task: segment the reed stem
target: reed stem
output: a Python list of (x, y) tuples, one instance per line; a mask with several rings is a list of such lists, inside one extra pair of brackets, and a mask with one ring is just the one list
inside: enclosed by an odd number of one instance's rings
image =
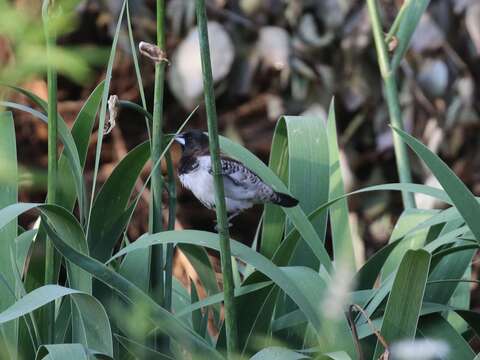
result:
[[(379, 66), (384, 86), (384, 93), (386, 98), (389, 114), (391, 124), (396, 127), (403, 130), (404, 128), (402, 119), (396, 80), (396, 73), (392, 71), (390, 64), (389, 57), (380, 18), (377, 0), (367, 0), (368, 10), (372, 25), (372, 28)], [(392, 130), (394, 148), (395, 152), (397, 168), (401, 183), (412, 183), (410, 162), (408, 156), (406, 145), (402, 142), (400, 137), (396, 132)], [(413, 194), (402, 190), (402, 195), (403, 203), (405, 208), (416, 208)]]
[(224, 302), (225, 324), (227, 344), (227, 354), (230, 359), (233, 356), (237, 348), (237, 327), (236, 314), (234, 300), (234, 286), (227, 215), (224, 192), (224, 188), (220, 158), (217, 118), (210, 55), (208, 34), (206, 9), (204, 0), (196, 0), (196, 9), (203, 77), (205, 104), (208, 125), (209, 141), (215, 193), (215, 204), (220, 245), (221, 263), (223, 282)]
[[(167, 165), (168, 181), (167, 185), (169, 206), (167, 230), (175, 230), (176, 204), (176, 187), (174, 169), (170, 150), (165, 155)], [(174, 245), (172, 244), (167, 244), (165, 272), (165, 291), (164, 306), (167, 311), (171, 311), (172, 307), (172, 292)]]
[[(153, 164), (157, 163), (162, 152), (162, 146), (163, 106), (165, 71), (166, 62), (162, 61), (157, 61), (155, 65), (154, 102), (153, 111), (152, 133), (151, 150), (151, 158)], [(163, 184), (163, 180), (160, 165), (153, 170), (151, 186), (152, 190), (150, 222), (150, 233), (156, 233), (163, 230), (162, 200)], [(151, 287), (153, 296), (155, 296), (159, 304), (163, 306), (164, 300), (164, 276), (163, 272), (164, 268), (163, 245), (152, 247), (151, 268)], [(161, 51), (165, 51), (165, 0), (156, 0), (157, 29), (157, 45)]]

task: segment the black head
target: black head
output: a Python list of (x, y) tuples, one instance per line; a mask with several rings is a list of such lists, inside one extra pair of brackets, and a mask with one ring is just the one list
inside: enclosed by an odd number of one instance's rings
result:
[(208, 136), (203, 132), (199, 130), (191, 130), (180, 134), (175, 137), (175, 141), (181, 145), (184, 152), (193, 153), (203, 152), (208, 151), (209, 141)]

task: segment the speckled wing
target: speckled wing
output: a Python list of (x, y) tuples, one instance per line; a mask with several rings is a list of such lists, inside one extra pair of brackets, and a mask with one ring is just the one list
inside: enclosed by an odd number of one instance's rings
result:
[(231, 158), (221, 157), (222, 174), (224, 178), (225, 196), (232, 199), (239, 200), (245, 200), (253, 202), (263, 202), (270, 201), (275, 192), (267, 185), (252, 171), (246, 167), (240, 162)]

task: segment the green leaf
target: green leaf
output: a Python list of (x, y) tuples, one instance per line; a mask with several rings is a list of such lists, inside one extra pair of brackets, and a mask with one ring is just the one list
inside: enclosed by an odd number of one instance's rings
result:
[(262, 350), (249, 359), (252, 360), (293, 360), (310, 359), (310, 357), (306, 355), (299, 353), (289, 349), (278, 347), (270, 347)]
[(115, 337), (119, 342), (130, 354), (134, 356), (138, 359), (146, 359), (144, 358), (159, 360), (174, 360), (173, 358), (169, 357), (141, 344), (118, 334), (115, 334)]
[[(275, 188), (275, 190), (289, 194), (289, 190), (270, 168), (269, 168), (259, 159), (249, 151), (242, 146), (227, 139), (221, 136), (220, 143), (222, 150), (231, 156), (243, 162), (249, 168), (253, 171), (264, 181)], [(301, 208), (298, 206), (290, 208), (282, 208), (292, 223), (309, 246), (322, 265), (330, 272), (332, 269), (332, 264), (328, 254), (325, 249), (322, 240), (318, 235), (313, 226)]]
[[(415, 335), (427, 279), (431, 255), (424, 250), (407, 250), (397, 272), (387, 303), (380, 333), (388, 344), (398, 340), (413, 339)], [(378, 358), (384, 351), (383, 346), (377, 341), (374, 358)]]
[[(16, 202), (17, 202), (18, 190), (17, 184), (18, 178), (16, 141), (13, 117), (10, 112), (0, 112), (0, 209)], [(7, 225), (0, 229), (0, 273), (6, 282), (0, 281), (0, 311), (2, 311), (15, 302), (15, 289), (17, 289), (16, 280), (12, 270), (17, 265), (12, 263), (12, 259), (10, 255), (16, 248), (15, 238), (17, 237), (17, 222), (16, 218), (11, 218)], [(6, 343), (9, 351), (16, 349), (18, 341), (18, 321), (1, 326), (1, 335)], [(11, 354), (11, 359), (16, 359), (16, 354)]]
[[(68, 160), (72, 171), (78, 199), (79, 199), (79, 204), (80, 216), (82, 217), (85, 211), (85, 192), (82, 174), (82, 166), (81, 168), (77, 149), (73, 138), (68, 127), (60, 116), (58, 118), (58, 131), (60, 140), (63, 142), (65, 155)], [(42, 113), (27, 106), (10, 102), (0, 101), (0, 106), (4, 106), (26, 112), (38, 119), (48, 124), (48, 118)]]
[(136, 182), (146, 162), (149, 158), (150, 150), (149, 142), (145, 142), (133, 149), (124, 157), (116, 167), (99, 192), (92, 207), (90, 224), (87, 237), (91, 256), (102, 262), (106, 261), (111, 255), (114, 247), (120, 236), (123, 232), (130, 217), (123, 217)]
[[(219, 293), (212, 295), (201, 300), (196, 302), (192, 302), (190, 305), (185, 307), (180, 311), (175, 314), (177, 317), (181, 317), (201, 308), (209, 306), (223, 301), (223, 292), (219, 292)], [(251, 285), (247, 285), (236, 288), (234, 293), (236, 298), (262, 289), (272, 284), (272, 281), (263, 281), (265, 282), (256, 283)]]
[(149, 280), (150, 278), (150, 251), (141, 251), (128, 254), (123, 260), (118, 271), (118, 273), (137, 286), (143, 291), (148, 293), (150, 284)]
[(429, 150), (426, 146), (405, 132), (396, 128), (393, 128), (401, 137), (404, 142), (421, 158), (432, 172), (442, 186), (450, 197), (467, 224), (479, 243), (480, 241), (480, 223), (478, 219), (480, 215), (480, 205), (470, 191), (465, 185), (447, 165), (435, 154)]
[(395, 72), (404, 56), (408, 48), (411, 39), (419, 22), (421, 17), (425, 11), (430, 1), (431, 0), (405, 0), (399, 13), (400, 18), (398, 26), (398, 31), (393, 34), (398, 39), (398, 45), (395, 50), (392, 58), (391, 65), (392, 72)]
[(63, 360), (67, 359), (72, 360), (91, 360), (92, 358), (103, 359), (113, 359), (112, 355), (108, 355), (88, 348), (81, 344), (74, 343), (72, 344), (58, 344), (44, 345), (41, 347), (39, 349), (36, 356), (36, 360)]
[[(459, 279), (465, 274), (476, 251), (468, 248), (458, 252), (445, 254), (437, 263), (431, 272), (429, 277), (429, 281), (433, 281), (447, 279)], [(451, 283), (444, 283), (430, 284), (427, 288), (425, 295), (425, 301), (447, 304), (458, 286), (458, 284), (453, 282)]]
[(101, 104), (99, 116), (98, 132), (95, 156), (94, 174), (93, 174), (91, 195), (90, 204), (90, 209), (87, 222), (87, 234), (91, 234), (89, 230), (95, 193), (97, 182), (97, 178), (100, 162), (100, 158), (103, 141), (103, 131), (105, 124), (110, 86), (112, 77), (113, 65), (115, 58), (119, 36), (122, 25), (124, 13), (126, 5), (126, 1), (124, 0), (121, 8), (116, 27), (111, 48), (105, 76), (105, 86), (104, 84), (101, 100)]
[[(292, 272), (286, 272), (281, 270), (260, 254), (246, 246), (231, 239), (231, 247), (232, 255), (252, 265), (259, 271), (266, 275), (273, 281), (290, 297), (294, 300), (318, 332), (321, 328), (321, 319), (318, 308), (318, 298), (313, 295), (314, 291), (308, 292), (302, 291), (298, 279), (295, 281), (289, 276)], [(208, 232), (189, 230), (182, 231), (168, 231), (160, 233), (143, 236), (131, 244), (119, 251), (110, 261), (129, 252), (159, 244), (177, 243), (186, 244), (194, 244), (210, 248), (219, 251), (218, 234)], [(320, 279), (317, 274), (310, 270), (312, 272), (305, 272), (302, 274), (313, 278), (314, 274), (316, 280), (310, 281), (310, 284), (320, 284)]]
[[(50, 221), (46, 223), (46, 228), (48, 235), (52, 240), (58, 251), (69, 261), (80, 267), (117, 292), (127, 301), (132, 304), (141, 304), (145, 306), (146, 312), (149, 316), (153, 324), (157, 326), (159, 331), (166, 335), (171, 337), (174, 341), (184, 345), (185, 348), (192, 353), (197, 353), (201, 356), (209, 357), (215, 359), (222, 359), (221, 355), (205, 342), (206, 341), (188, 328), (175, 317), (161, 307), (147, 295), (137, 287), (121, 276), (97, 260), (90, 257), (78, 251), (67, 243), (57, 234), (56, 229), (59, 224)], [(56, 207), (59, 212), (64, 212), (64, 216), (69, 216), (62, 208)]]
[(36, 359), (53, 360), (62, 360), (66, 359), (73, 360), (89, 360), (88, 351), (83, 345), (79, 344), (53, 344), (51, 345), (45, 345), (40, 348), (37, 354)]
[[(56, 230), (60, 237), (65, 240), (68, 244), (82, 253), (88, 256), (88, 248), (84, 232), (81, 226), (73, 215), (62, 208), (58, 206), (40, 205), (38, 208), (42, 215), (42, 219), (56, 224)], [(92, 294), (92, 280), (91, 275), (75, 265), (71, 263), (67, 263), (67, 273), (70, 286), (72, 288), (80, 290), (88, 294)]]
[[(354, 249), (349, 220), (349, 213), (347, 199), (343, 198), (330, 206), (330, 224), (332, 233), (333, 251), (335, 260), (356, 268), (355, 263)], [(330, 181), (328, 201), (344, 196), (345, 192), (339, 154), (339, 148), (337, 138), (336, 119), (335, 115), (334, 100), (332, 99), (329, 110), (327, 126), (327, 134), (329, 150), (330, 164), (330, 173), (329, 177)]]
[(468, 343), (440, 314), (433, 314), (421, 318), (418, 331), (423, 337), (434, 340), (439, 340), (447, 344), (449, 349), (448, 355), (448, 359), (473, 359), (475, 355)]
[[(324, 124), (319, 117), (297, 116), (283, 116), (278, 122), (274, 134), (270, 156), (269, 166), (287, 184), (293, 196), (299, 200), (301, 209), (306, 213), (310, 212), (328, 199), (328, 190), (329, 184), (328, 180), (329, 164), (327, 138)], [(281, 241), (284, 231), (284, 216), (279, 207), (272, 205), (266, 205), (260, 252), (268, 257), (271, 257)], [(326, 227), (326, 215), (317, 218), (312, 222), (320, 239), (324, 240)]]
[(38, 233), (38, 229), (32, 229), (27, 231), (26, 231), (18, 236), (15, 240), (15, 251), (16, 265), (19, 270), (20, 274), (24, 274), (26, 266), (27, 258), (29, 251), (34, 239)]
[(105, 309), (97, 299), (91, 296), (72, 295), (72, 308), (75, 307), (77, 311), (72, 311), (72, 324), (78, 323), (78, 326), (74, 326), (72, 335), (73, 341), (77, 341), (87, 347), (108, 355), (113, 356), (113, 342), (109, 320)]
[(322, 354), (325, 356), (333, 360), (350, 360), (352, 359), (348, 354), (343, 351), (339, 351), (337, 352), (328, 353)]
[(94, 298), (90, 295), (80, 291), (55, 285), (45, 285), (27, 294), (18, 300), (11, 306), (0, 314), (0, 325), (25, 315), (57, 299), (70, 295), (73, 301), (82, 315), (83, 335), (83, 345), (87, 346), (98, 351), (111, 355), (113, 354), (111, 331), (108, 319), (102, 305)]
[[(97, 86), (86, 101), (76, 117), (71, 133), (77, 149), (80, 166), (82, 170), (85, 165), (90, 137), (95, 122), (104, 84), (102, 80)], [(59, 190), (57, 194), (57, 199), (56, 203), (70, 210), (73, 209), (76, 196), (74, 187), (71, 186), (75, 184), (68, 160), (63, 152), (59, 159)]]
[(392, 252), (383, 266), (382, 271), (382, 278), (384, 278), (396, 271), (407, 250), (411, 249), (413, 250), (422, 248), (426, 241), (429, 229), (430, 228), (423, 229), (412, 233), (410, 230), (423, 221), (431, 217), (435, 213), (429, 210), (411, 209), (406, 209), (401, 215), (394, 228), (389, 241), (391, 242), (397, 239), (402, 238), (399, 243)]
[[(177, 247), (182, 251), (194, 268), (197, 273), (202, 284), (208, 296), (214, 294), (219, 293), (219, 290), (215, 272), (211, 263), (207, 252), (202, 247), (188, 244), (182, 244)], [(214, 306), (213, 309), (215, 317), (215, 322), (218, 324), (220, 320), (220, 306)]]

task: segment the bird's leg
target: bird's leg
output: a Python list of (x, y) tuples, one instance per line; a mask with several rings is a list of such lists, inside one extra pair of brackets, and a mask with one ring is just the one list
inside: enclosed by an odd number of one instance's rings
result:
[[(241, 211), (238, 211), (233, 213), (227, 218), (228, 224), (229, 229), (233, 224), (229, 221), (231, 220), (235, 217), (240, 214)], [(214, 228), (217, 233), (218, 231), (218, 224), (216, 224)], [(216, 218), (215, 221), (216, 223)]]
[(230, 223), (230, 219), (231, 220), (235, 217), (241, 213), (241, 211), (239, 211), (232, 213), (227, 219), (228, 223), (229, 221), (229, 226), (233, 225)]

